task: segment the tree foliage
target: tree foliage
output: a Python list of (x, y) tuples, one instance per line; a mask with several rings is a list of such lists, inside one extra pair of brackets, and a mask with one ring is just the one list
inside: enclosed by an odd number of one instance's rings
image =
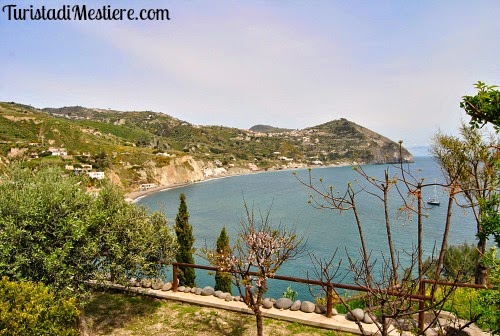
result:
[(35, 170), (22, 169), (19, 165), (9, 167), (0, 184), (0, 275), (11, 279), (41, 282), (51, 287), (57, 295), (75, 296), (82, 300), (87, 292), (86, 283), (94, 279), (101, 280), (110, 277), (117, 281), (133, 276), (159, 276), (163, 265), (172, 262), (175, 250), (175, 239), (164, 218), (158, 214), (149, 215), (145, 209), (126, 202), (121, 192), (106, 182), (97, 197), (86, 192), (87, 181), (85, 177), (75, 176), (64, 176), (60, 169), (53, 167), (39, 168)]
[(478, 92), (475, 96), (463, 96), (460, 105), (471, 118), (470, 124), (475, 128), (479, 128), (483, 126), (488, 122), (494, 125), (498, 132), (500, 128), (500, 91), (498, 91), (498, 86), (488, 86), (483, 82), (479, 81), (474, 85)]
[[(444, 255), (443, 264), (441, 271), (441, 275), (447, 280), (453, 281), (457, 279), (461, 282), (467, 282), (474, 278), (476, 265), (480, 257), (479, 253), (475, 245), (472, 244), (462, 243), (463, 244), (448, 246)], [(427, 275), (431, 278), (435, 275), (435, 264), (430, 257), (425, 262), (426, 275)]]
[[(194, 252), (193, 246), (195, 239), (194, 239), (192, 227), (189, 222), (189, 214), (187, 209), (186, 200), (184, 193), (180, 193), (180, 203), (177, 215), (175, 221), (175, 232), (177, 237), (178, 247), (176, 255), (176, 261), (178, 262), (194, 264), (193, 252)], [(186, 267), (179, 267), (179, 273), (178, 277), (179, 281), (179, 285), (183, 286), (196, 287), (195, 279), (196, 277), (194, 268)]]
[(2, 299), (0, 302), (0, 335), (59, 335), (68, 336), (72, 335), (77, 336), (79, 333), (76, 323), (78, 319), (79, 311), (75, 299), (73, 298), (66, 299), (56, 298), (53, 292), (50, 291), (48, 287), (40, 283), (36, 283), (21, 281), (17, 282), (9, 281), (7, 277), (3, 277), (0, 281), (0, 296)]
[[(498, 202), (493, 202), (498, 191), (498, 163), (499, 158), (498, 141), (492, 135), (486, 140), (483, 133), (471, 126), (462, 125), (460, 129), (461, 138), (439, 133), (435, 135), (431, 151), (442, 169), (449, 185), (457, 184), (465, 200), (460, 206), (471, 209), (475, 220), (478, 240), (477, 248), (481, 254), (485, 254), (487, 237), (493, 232), (485, 230), (484, 220), (490, 221), (486, 226), (490, 229), (500, 224), (490, 222), (495, 220), (495, 216), (488, 216), (498, 207)], [(476, 268), (475, 282), (484, 284), (486, 280), (486, 270), (479, 261)]]
[(482, 290), (479, 294), (479, 301), (481, 309), (481, 314), (479, 322), (489, 330), (493, 336), (500, 333), (500, 260), (497, 256), (497, 250), (493, 246), (483, 257), (483, 262), (489, 269), (489, 280), (492, 288), (488, 290)]
[[(225, 227), (223, 227), (219, 236), (216, 243), (216, 258), (219, 259), (223, 258), (231, 253), (231, 248), (229, 244), (229, 237), (227, 236)], [(214, 289), (233, 294), (232, 293), (232, 288), (231, 275), (228, 273), (220, 271), (217, 271), (215, 275), (215, 285)]]

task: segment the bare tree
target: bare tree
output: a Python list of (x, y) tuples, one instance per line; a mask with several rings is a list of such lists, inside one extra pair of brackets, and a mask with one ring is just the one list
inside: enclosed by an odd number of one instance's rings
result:
[[(341, 213), (349, 211), (353, 213), (360, 240), (359, 258), (348, 254), (348, 271), (354, 283), (367, 293), (368, 306), (366, 310), (368, 314), (377, 314), (379, 332), (383, 335), (389, 335), (393, 321), (414, 321), (410, 318), (418, 313), (419, 317), (418, 331), (424, 332), (423, 317), (425, 311), (440, 310), (444, 301), (454, 289), (452, 285), (442, 296), (440, 300), (435, 300), (436, 284), (433, 284), (430, 297), (424, 291), (424, 275), (426, 271), (423, 261), (423, 220), (427, 211), (422, 197), (424, 188), (433, 187), (436, 183), (425, 183), (424, 179), (415, 177), (407, 166), (400, 163), (396, 168), (397, 173), (390, 177), (389, 169), (385, 169), (383, 179), (370, 176), (360, 167), (355, 167), (365, 183), (348, 183), (344, 192), (339, 192), (332, 186), (326, 186), (322, 179), (315, 181), (310, 170), (308, 179), (297, 179), (310, 190), (310, 204), (319, 209), (331, 209)], [(366, 246), (359, 206), (359, 197), (362, 193), (381, 201), (384, 216), (383, 225), (385, 229), (389, 254), (382, 253), (374, 257)], [(398, 197), (390, 196), (391, 189), (400, 199), (399, 213), (417, 217), (417, 245), (405, 251), (397, 251), (394, 246), (391, 225), (390, 205)], [(448, 184), (439, 186), (449, 189), (446, 223), (436, 263), (436, 272), (434, 278), (437, 282), (442, 266), (456, 193), (456, 179), (453, 175)], [(316, 273), (324, 281), (330, 282), (336, 271), (327, 270), (334, 261), (324, 261), (320, 263), (315, 262)], [(406, 255), (405, 263), (399, 259), (402, 253)], [(417, 330), (417, 325), (405, 326)], [(362, 332), (362, 324), (357, 321)], [(349, 306), (342, 300), (348, 310)], [(424, 300), (431, 302), (426, 305)]]
[(303, 250), (303, 238), (297, 235), (294, 230), (288, 230), (283, 225), (273, 226), (270, 221), (270, 210), (263, 214), (259, 211), (258, 215), (245, 203), (246, 218), (241, 221), (241, 226), (237, 241), (230, 251), (224, 256), (219, 254), (216, 258), (214, 251), (205, 250), (206, 258), (219, 267), (220, 271), (230, 273), (233, 281), (248, 306), (254, 313), (256, 317), (257, 335), (263, 335), (263, 319), (261, 309), (263, 296), (267, 289), (267, 280), (275, 275), (282, 264), (297, 257)]

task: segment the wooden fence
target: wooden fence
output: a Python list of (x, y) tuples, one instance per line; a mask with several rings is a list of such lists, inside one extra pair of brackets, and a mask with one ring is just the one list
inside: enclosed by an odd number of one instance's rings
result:
[[(418, 325), (421, 332), (424, 328), (424, 314), (425, 302), (434, 300), (431, 296), (426, 295), (426, 284), (457, 287), (463, 287), (479, 289), (488, 289), (488, 286), (463, 283), (457, 283), (431, 280), (429, 279), (422, 279), (419, 286), (419, 290), (418, 294), (413, 294), (403, 293), (399, 291), (387, 290), (379, 290), (377, 291), (387, 293), (385, 294), (409, 298), (419, 302), (419, 312)], [(321, 281), (287, 276), (275, 275), (271, 279), (287, 281), (317, 286), (321, 286), (323, 288), (327, 288), (326, 293), (326, 316), (332, 318), (333, 300), (333, 289), (335, 288), (351, 290), (363, 292), (372, 292), (375, 290), (361, 286)], [(178, 267), (185, 267), (213, 271), (219, 271), (219, 268), (212, 266), (208, 266), (193, 264), (175, 262), (172, 263), (173, 269), (173, 285), (172, 290), (177, 293), (178, 285)], [(249, 295), (248, 289), (244, 298), (245, 302), (249, 303), (248, 295)], [(260, 275), (256, 272), (248, 272), (248, 275), (256, 276)]]

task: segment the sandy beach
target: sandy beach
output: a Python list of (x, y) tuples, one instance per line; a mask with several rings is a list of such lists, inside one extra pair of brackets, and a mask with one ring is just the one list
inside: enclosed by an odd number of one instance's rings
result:
[(135, 191), (131, 192), (125, 194), (125, 198), (129, 201), (131, 202), (135, 202), (139, 199), (150, 194), (151, 194), (165, 190), (167, 190), (186, 186), (196, 182), (189, 182), (187, 183), (183, 183), (167, 185), (162, 185), (144, 190)]
[(317, 169), (335, 167), (349, 166), (351, 164), (344, 163), (336, 164), (316, 166), (312, 166), (294, 167), (277, 169), (254, 171), (231, 173), (215, 176), (210, 176), (198, 181), (179, 183), (167, 185), (160, 185), (156, 187), (150, 188), (146, 190), (141, 190), (130, 192), (125, 194), (125, 197), (128, 201), (133, 203), (138, 201), (139, 199), (151, 194), (162, 191), (167, 190), (184, 187), (193, 184), (205, 182), (207, 181), (236, 176), (248, 175), (264, 173), (268, 172), (287, 171), (291, 171), (299, 169), (308, 169), (313, 168)]

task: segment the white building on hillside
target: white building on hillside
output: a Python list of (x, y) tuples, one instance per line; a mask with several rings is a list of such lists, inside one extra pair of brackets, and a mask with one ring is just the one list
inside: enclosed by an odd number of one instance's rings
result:
[(96, 179), (101, 180), (105, 178), (104, 172), (88, 172), (89, 177), (93, 179)]

